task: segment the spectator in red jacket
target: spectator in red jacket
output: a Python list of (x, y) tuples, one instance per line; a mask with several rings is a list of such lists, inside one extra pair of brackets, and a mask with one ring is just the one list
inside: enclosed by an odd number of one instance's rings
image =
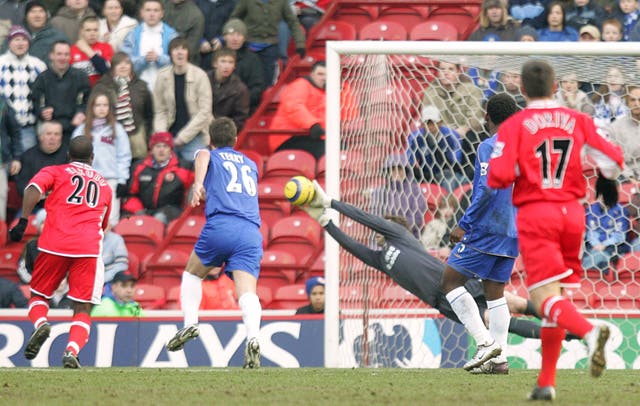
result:
[(287, 85), (282, 91), (278, 108), (271, 124), (271, 129), (296, 129), (307, 133), (306, 135), (294, 136), (287, 139), (288, 135), (279, 134), (271, 135), (269, 141), (271, 151), (286, 149), (300, 149), (310, 151), (317, 159), (324, 154), (325, 147), (324, 143), (326, 99), (325, 95), (326, 69), (325, 61), (318, 61), (313, 65), (309, 76), (296, 79)]
[(110, 69), (110, 62), (114, 54), (112, 47), (108, 43), (98, 41), (99, 25), (99, 19), (95, 16), (88, 16), (82, 19), (77, 41), (71, 48), (71, 66), (85, 72), (89, 78), (90, 84), (93, 87), (98, 80)]
[(173, 150), (173, 138), (170, 132), (160, 132), (152, 135), (149, 143), (150, 153), (146, 158), (134, 164), (129, 189), (129, 197), (123, 205), (123, 211), (130, 213), (151, 215), (167, 224), (172, 220), (178, 217), (182, 211), (186, 193), (195, 179), (189, 163), (180, 161)]

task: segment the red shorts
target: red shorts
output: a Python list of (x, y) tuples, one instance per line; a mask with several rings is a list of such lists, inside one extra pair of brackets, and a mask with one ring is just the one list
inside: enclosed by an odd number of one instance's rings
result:
[(517, 219), (517, 226), (520, 250), (527, 276), (527, 285), (530, 290), (555, 281), (560, 281), (562, 287), (578, 287), (583, 275), (583, 270), (581, 264), (581, 251), (585, 227), (585, 209), (579, 202), (542, 202), (530, 203), (518, 208)]
[(68, 277), (69, 290), (66, 296), (75, 301), (99, 304), (104, 284), (104, 265), (101, 257), (67, 257), (44, 252), (40, 252), (35, 261), (30, 287), (33, 292), (50, 299), (64, 278)]

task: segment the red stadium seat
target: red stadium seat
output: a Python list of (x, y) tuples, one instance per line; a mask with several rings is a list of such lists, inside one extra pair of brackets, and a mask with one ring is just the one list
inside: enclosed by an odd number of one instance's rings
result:
[(165, 226), (161, 221), (151, 216), (145, 215), (135, 215), (128, 218), (122, 218), (119, 222), (112, 230), (121, 235), (124, 239), (128, 250), (136, 254), (140, 258), (144, 258), (158, 246), (163, 239)]
[(412, 27), (422, 22), (427, 16), (422, 14), (426, 11), (423, 9), (418, 9), (410, 6), (398, 5), (392, 5), (390, 6), (383, 6), (380, 11), (379, 15), (379, 19), (383, 20), (396, 22), (402, 25), (407, 31), (411, 31)]
[(258, 184), (258, 194), (260, 213), (262, 223), (266, 224), (269, 228), (278, 220), (291, 214), (291, 205), (284, 195), (284, 185), (287, 181), (282, 179), (280, 180), (264, 180)]
[(145, 283), (149, 283), (154, 285), (161, 286), (167, 291), (174, 286), (180, 285), (183, 272), (188, 261), (189, 255), (182, 250), (165, 249), (158, 257), (152, 260), (153, 255), (148, 255), (143, 261), (143, 271), (141, 280)]
[(455, 41), (459, 39), (459, 34), (455, 26), (448, 22), (435, 20), (429, 20), (414, 26), (411, 30), (409, 36), (410, 40), (450, 41)]
[(287, 284), (294, 283), (301, 270), (297, 263), (296, 259), (292, 253), (284, 251), (271, 249), (266, 249), (264, 252), (260, 265), (260, 277), (259, 279), (261, 284), (272, 288), (281, 286)]
[(619, 282), (614, 282), (607, 285), (603, 284), (597, 287), (597, 294), (598, 298), (602, 303), (603, 307), (607, 309), (620, 309), (624, 310), (631, 309), (638, 309), (640, 306), (640, 285), (636, 282), (625, 283)]
[(140, 275), (140, 262), (139, 258), (136, 254), (132, 252), (128, 252), (128, 272), (129, 272), (137, 279), (139, 279)]
[(243, 153), (244, 154), (256, 164), (258, 171), (258, 180), (260, 180), (264, 172), (264, 159), (261, 154), (253, 150), (241, 149), (242, 150), (238, 150), (238, 151)]
[(309, 298), (307, 297), (304, 284), (294, 284), (292, 285), (282, 286), (276, 290), (271, 305), (271, 309), (296, 309), (299, 307), (309, 304)]
[(0, 277), (5, 278), (17, 283), (21, 283), (19, 277), (17, 273), (18, 264), (22, 251), (22, 247), (16, 246), (8, 246), (0, 248)]
[(311, 266), (307, 275), (305, 275), (305, 279), (307, 278), (319, 276), (324, 277), (325, 275), (325, 258), (324, 254), (320, 254), (317, 258), (313, 263)]
[(170, 222), (167, 226), (167, 235), (170, 235), (175, 227), (179, 225), (179, 227), (171, 238), (170, 243), (171, 248), (183, 251), (190, 255), (194, 245), (195, 244), (206, 221), (205, 217), (202, 215), (197, 215), (195, 216), (189, 216), (185, 218), (180, 217)]
[(265, 180), (273, 180), (274, 179), (285, 180), (293, 176), (300, 175), (304, 176), (310, 179), (314, 179), (316, 170), (316, 160), (314, 156), (308, 152), (303, 150), (282, 150), (274, 153), (267, 159), (264, 177)]
[(434, 183), (425, 183), (420, 183), (420, 187), (425, 198), (427, 202), (429, 209), (434, 211), (437, 209), (440, 198), (446, 195), (447, 193), (446, 189), (439, 185)]
[(429, 13), (429, 19), (435, 19), (439, 21), (444, 21), (448, 22), (455, 27), (460, 34), (460, 40), (466, 40), (477, 25), (477, 17), (480, 12), (479, 6), (471, 6), (467, 7), (455, 6), (437, 6)]
[(4, 220), (0, 220), (0, 247), (4, 247), (6, 245), (8, 238), (8, 228), (6, 223)]
[(617, 264), (615, 272), (616, 274), (616, 279), (622, 281), (626, 281), (634, 279), (640, 281), (640, 277), (635, 277), (635, 275), (640, 275), (640, 253), (634, 252), (629, 252), (631, 253), (624, 254), (619, 260)]
[(279, 250), (288, 252), (295, 256), (297, 264), (301, 266), (307, 265), (314, 255), (322, 249), (322, 244), (323, 228), (314, 220), (308, 217), (296, 216), (291, 216), (282, 219), (273, 224), (271, 231), (271, 239), (267, 247), (271, 250)]
[(164, 308), (166, 301), (165, 291), (163, 287), (148, 284), (138, 283), (135, 288), (134, 300), (138, 302), (144, 310), (160, 309)]
[(564, 295), (570, 299), (580, 310), (585, 308), (589, 309), (593, 308), (596, 304), (596, 299), (594, 294), (595, 290), (595, 286), (594, 282), (589, 280), (582, 279), (580, 288), (576, 289), (570, 288), (564, 290)]
[(314, 26), (309, 36), (307, 43), (307, 53), (319, 52), (320, 50), (324, 54), (326, 41), (355, 40), (356, 38), (356, 30), (355, 26), (348, 22), (342, 21), (328, 21), (324, 24)]
[(266, 246), (269, 240), (270, 236), (270, 230), (269, 225), (265, 222), (261, 222), (260, 231), (263, 241), (263, 249), (267, 247)]
[(171, 310), (177, 310), (181, 309), (180, 300), (181, 286), (172, 286), (168, 291), (166, 297), (167, 301), (164, 309)]
[(272, 289), (268, 286), (264, 286), (259, 283), (258, 282), (257, 290), (257, 294), (259, 298), (262, 308), (265, 309), (270, 308), (270, 306), (273, 300), (273, 296)]
[(381, 302), (382, 307), (387, 308), (424, 308), (429, 307), (413, 294), (402, 287), (394, 284), (394, 285), (386, 287), (383, 291), (381, 296), (382, 304)]
[(638, 184), (634, 182), (630, 182), (628, 183), (624, 183), (620, 184), (619, 197), (619, 203), (624, 205), (630, 201), (632, 195), (638, 192)]
[(379, 9), (377, 5), (342, 5), (336, 9), (331, 21), (344, 21), (354, 25), (357, 28), (364, 26), (377, 18), (379, 14)]
[(401, 24), (394, 21), (382, 20), (376, 20), (362, 27), (359, 32), (358, 36), (360, 40), (382, 40), (403, 41), (407, 39), (407, 31)]

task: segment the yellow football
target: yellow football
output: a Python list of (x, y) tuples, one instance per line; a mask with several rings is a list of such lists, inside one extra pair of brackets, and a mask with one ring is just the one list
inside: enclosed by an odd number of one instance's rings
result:
[(284, 192), (285, 196), (292, 204), (300, 206), (310, 203), (313, 199), (315, 195), (315, 189), (311, 180), (303, 176), (293, 176), (285, 185)]

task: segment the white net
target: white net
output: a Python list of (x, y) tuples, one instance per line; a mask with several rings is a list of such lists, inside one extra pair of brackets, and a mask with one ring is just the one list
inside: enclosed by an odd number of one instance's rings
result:
[[(384, 43), (385, 53), (373, 43), (329, 44), (330, 53), (339, 48), (339, 68), (328, 64), (329, 76), (339, 74), (341, 123), (339, 133), (340, 163), (339, 188), (341, 199), (379, 215), (403, 216), (431, 254), (445, 259), (449, 253), (448, 234), (468, 205), (474, 169), (475, 151), (480, 141), (489, 136), (484, 127), (484, 105), (491, 94), (509, 92), (522, 107), (525, 102), (519, 88), (519, 68), (528, 57), (524, 53), (546, 59), (555, 67), (558, 81), (557, 101), (591, 115), (623, 145), (628, 166), (621, 189), (621, 207), (601, 215), (594, 206), (588, 219), (584, 278), (581, 289), (566, 292), (589, 317), (603, 318), (612, 327), (613, 339), (609, 350), (612, 368), (640, 368), (640, 346), (637, 338), (640, 297), (640, 253), (635, 253), (636, 225), (640, 195), (636, 195), (636, 151), (640, 151), (637, 135), (629, 145), (628, 129), (635, 125), (635, 134), (639, 134), (638, 122), (629, 118), (640, 119), (640, 91), (630, 85), (640, 84), (638, 61), (630, 46), (606, 56), (602, 47), (589, 51), (590, 56), (571, 55), (574, 48), (585, 53), (584, 44), (548, 56), (544, 47), (536, 45), (527, 53), (522, 51), (522, 43), (501, 44), (498, 55), (477, 55), (467, 42), (464, 54), (456, 44), (398, 43), (396, 52), (392, 43)], [(438, 314), (381, 273), (339, 249), (339, 344), (334, 364), (343, 367), (362, 366), (427, 367), (460, 366), (470, 351), (468, 336), (459, 325), (443, 320)], [(525, 340), (511, 335), (508, 353), (512, 366), (539, 368), (539, 340)], [(560, 368), (572, 368), (586, 364), (586, 349), (579, 341), (566, 342)], [(342, 216), (340, 227), (352, 237), (374, 247), (373, 232)], [(521, 262), (517, 261), (507, 291), (528, 297)], [(595, 168), (587, 161), (583, 170), (590, 183), (585, 205), (595, 203)], [(331, 166), (329, 146), (326, 163)]]

